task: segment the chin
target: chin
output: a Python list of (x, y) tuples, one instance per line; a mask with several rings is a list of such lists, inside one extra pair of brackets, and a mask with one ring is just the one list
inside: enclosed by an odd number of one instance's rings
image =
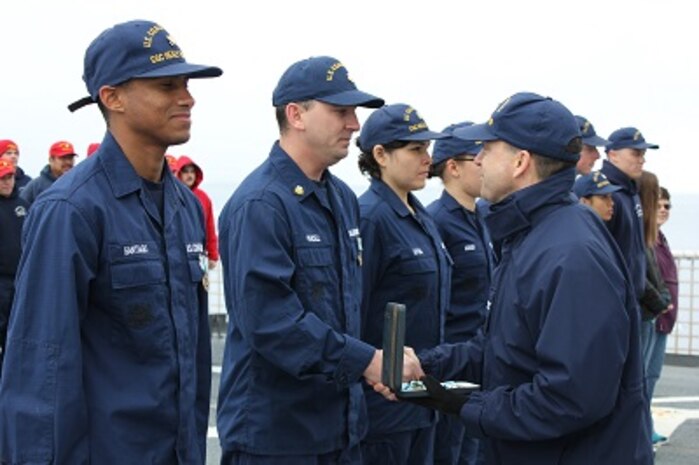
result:
[(182, 134), (180, 135), (174, 136), (169, 140), (167, 145), (170, 146), (183, 144), (189, 141), (190, 137), (190, 133), (188, 131), (186, 134)]

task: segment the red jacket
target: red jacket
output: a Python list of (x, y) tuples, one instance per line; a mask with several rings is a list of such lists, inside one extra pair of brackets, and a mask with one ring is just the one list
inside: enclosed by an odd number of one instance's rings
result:
[(206, 239), (207, 243), (206, 247), (209, 260), (215, 261), (219, 261), (218, 241), (215, 224), (215, 219), (213, 213), (212, 201), (206, 193), (198, 187), (203, 179), (203, 172), (199, 166), (195, 163), (186, 155), (182, 155), (177, 160), (175, 167), (175, 174), (179, 179), (179, 173), (185, 166), (190, 165), (194, 166), (196, 174), (196, 179), (191, 189), (193, 193), (199, 200), (203, 209), (206, 233)]

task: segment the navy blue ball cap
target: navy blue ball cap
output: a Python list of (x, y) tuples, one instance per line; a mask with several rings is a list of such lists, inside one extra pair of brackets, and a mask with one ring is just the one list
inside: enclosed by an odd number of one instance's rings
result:
[(181, 50), (170, 34), (161, 26), (155, 22), (144, 20), (134, 20), (116, 25), (105, 30), (89, 45), (84, 58), (84, 72), (83, 76), (89, 95), (69, 105), (69, 110), (73, 111), (97, 101), (100, 88), (106, 85), (115, 86), (135, 78), (154, 78), (176, 76), (186, 76), (192, 78), (217, 77), (224, 73), (219, 67), (187, 63)]
[(462, 155), (476, 155), (480, 152), (482, 145), (475, 142), (461, 139), (453, 136), (454, 129), (471, 126), (473, 123), (469, 121), (448, 125), (442, 132), (448, 136), (435, 141), (434, 147), (432, 153), (432, 164), (436, 165), (452, 158)]
[(575, 117), (579, 125), (579, 127), (582, 137), (583, 143), (590, 146), (599, 147), (603, 147), (610, 143), (608, 140), (598, 136), (593, 125), (586, 118), (582, 116), (576, 115)]
[(292, 64), (283, 74), (273, 92), (272, 102), (275, 107), (293, 102), (316, 100), (338, 106), (357, 106), (373, 108), (378, 108), (384, 104), (384, 100), (370, 94), (358, 90), (355, 84), (350, 78), (346, 67), (337, 59), (327, 56), (320, 56), (305, 59)]
[(447, 135), (437, 132), (430, 131), (425, 121), (414, 108), (406, 104), (394, 104), (384, 106), (372, 112), (363, 125), (359, 137), (359, 145), (363, 151), (369, 153), (377, 145), (383, 145), (397, 141), (427, 141), (447, 137)]
[(579, 176), (574, 183), (573, 191), (579, 198), (592, 196), (595, 195), (604, 195), (614, 193), (622, 188), (611, 183), (601, 171), (594, 171), (586, 175)]
[(579, 152), (571, 152), (569, 146), (573, 139), (581, 137), (577, 122), (574, 116), (566, 107), (556, 100), (533, 93), (522, 92), (513, 95), (501, 103), (492, 114), (488, 122), (454, 130), (454, 136), (465, 140), (486, 142), (487, 141), (502, 140), (518, 148), (530, 151), (541, 156), (567, 161), (578, 161)]
[(637, 128), (631, 127), (626, 127), (615, 130), (608, 138), (609, 142), (605, 147), (605, 151), (616, 150), (627, 148), (638, 149), (658, 149), (660, 145), (647, 143), (643, 135)]

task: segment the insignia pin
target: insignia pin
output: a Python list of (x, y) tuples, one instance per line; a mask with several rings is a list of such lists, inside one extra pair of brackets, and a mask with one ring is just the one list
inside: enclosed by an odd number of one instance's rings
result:
[(294, 191), (295, 195), (300, 196), (304, 195), (304, 189), (301, 185), (297, 185), (294, 189)]

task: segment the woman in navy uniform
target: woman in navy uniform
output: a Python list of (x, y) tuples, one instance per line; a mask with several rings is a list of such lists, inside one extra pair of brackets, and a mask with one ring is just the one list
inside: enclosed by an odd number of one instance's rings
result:
[[(451, 300), (445, 321), (445, 343), (465, 342), (474, 337), (485, 321), (493, 260), (490, 238), (476, 198), (480, 196), (481, 170), (474, 160), (483, 145), (453, 137), (453, 130), (474, 124), (469, 121), (448, 126), (442, 132), (451, 136), (436, 141), (433, 152), (431, 175), (439, 177), (445, 186), (442, 195), (428, 206), (427, 210), (433, 218), (448, 251), (454, 262), (451, 285)], [(440, 418), (436, 433), (435, 464), (463, 464), (482, 463), (482, 456), (477, 463), (478, 440), (464, 437), (464, 425), (454, 416), (445, 415)]]
[[(371, 178), (371, 186), (359, 199), (361, 220), (360, 229), (364, 248), (362, 319), (362, 339), (378, 348), (382, 345), (384, 310), (388, 301), (398, 302), (406, 305), (406, 333), (405, 344), (417, 350), (438, 345), (443, 339), (444, 319), (449, 300), (451, 262), (434, 223), (422, 205), (411, 192), (425, 187), (432, 160), (428, 152), (429, 141), (443, 137), (442, 133), (432, 132), (414, 108), (404, 104), (395, 104), (382, 107), (371, 114), (363, 126), (358, 142), (360, 148), (359, 169)], [(436, 415), (420, 406), (391, 404), (369, 388), (366, 392), (370, 422), (368, 434), (361, 447), (365, 464), (423, 464), (432, 462)]]

